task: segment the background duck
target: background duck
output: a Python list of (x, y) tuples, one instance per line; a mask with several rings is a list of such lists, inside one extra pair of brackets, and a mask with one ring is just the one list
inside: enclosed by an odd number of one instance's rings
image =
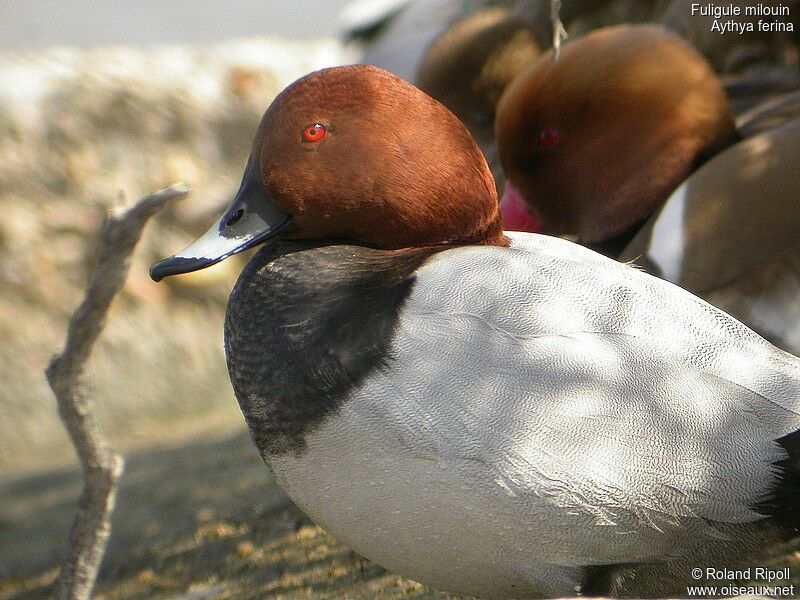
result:
[[(523, 1), (491, 6), (470, 12), (452, 22), (430, 43), (420, 61), (416, 76), (409, 80), (446, 106), (459, 117), (479, 144), (491, 167), (498, 189), (502, 190), (505, 178), (499, 163), (494, 136), (494, 124), (497, 105), (502, 95), (513, 80), (527, 69), (552, 43), (551, 3), (543, 0)], [(601, 23), (646, 20), (659, 11), (651, 3), (594, 1), (590, 2), (566, 0), (561, 3), (560, 17), (571, 35), (576, 35)], [(367, 55), (365, 62), (379, 64)]]
[[(506, 5), (474, 10), (443, 27), (442, 31), (431, 43), (420, 60), (416, 78), (407, 78), (452, 110), (467, 126), (487, 156), (499, 189), (503, 187), (504, 175), (499, 165), (494, 137), (494, 120), (498, 101), (509, 84), (527, 69), (534, 60), (551, 45), (552, 33), (549, 0), (520, 0), (513, 7)], [(561, 4), (561, 18), (572, 40), (600, 27), (645, 22), (658, 23), (689, 41), (709, 62), (716, 73), (735, 114), (742, 117), (758, 105), (800, 87), (800, 63), (797, 45), (787, 33), (757, 32), (741, 35), (724, 35), (711, 31), (712, 19), (691, 15), (691, 3), (682, 0), (645, 2), (620, 0), (583, 2), (564, 0)], [(363, 61), (384, 66), (391, 63), (374, 60), (368, 53)], [(747, 2), (735, 2), (741, 8)]]
[[(510, 6), (514, 0), (415, 0), (402, 3), (389, 3), (398, 6), (399, 10), (388, 10), (384, 19), (376, 19), (373, 25), (366, 30), (370, 35), (363, 41), (361, 50), (353, 62), (374, 65), (389, 71), (409, 81), (413, 81), (426, 48), (454, 22), (479, 10), (496, 6)], [(351, 38), (351, 34), (345, 33), (345, 39)]]
[(439, 588), (492, 597), (609, 593), (639, 595), (681, 593), (693, 567), (713, 559), (731, 566), (798, 532), (798, 429), (800, 425), (800, 360), (775, 348), (729, 316), (678, 287), (562, 239), (531, 234), (503, 235), (490, 170), (465, 128), (446, 108), (402, 80), (372, 67), (357, 66), (322, 70), (299, 80), (282, 92), (263, 116), (238, 196), (203, 239), (152, 268), (154, 279), (202, 268), (255, 245), (266, 243), (246, 267), (231, 296), (226, 319), (226, 351), (233, 386), (255, 442), (285, 490), (310, 515), (359, 552), (396, 571)]
[(514, 81), (501, 100), (496, 118), (496, 134), (502, 170), (534, 214), (540, 218), (545, 233), (573, 236), (582, 243), (601, 244), (608, 254), (618, 253), (644, 219), (648, 217), (706, 156), (710, 156), (737, 140), (734, 116), (716, 75), (704, 59), (682, 39), (655, 26), (619, 26), (598, 30), (564, 45), (558, 61), (543, 56)]
[[(796, 127), (779, 127), (796, 119), (800, 94), (793, 93), (742, 116), (736, 126), (718, 80), (698, 55), (672, 36), (651, 27), (624, 27), (599, 31), (566, 45), (560, 61), (540, 61), (514, 83), (501, 104), (497, 126), (501, 158), (513, 185), (507, 186), (503, 205), (507, 226), (530, 230), (539, 227), (550, 233), (570, 235), (616, 257), (653, 211), (666, 207), (619, 258), (636, 262), (724, 308), (785, 349), (800, 353), (797, 337), (799, 299), (795, 250), (800, 241), (800, 216), (796, 209), (800, 195), (792, 164), (799, 142)], [(638, 58), (639, 51), (649, 56), (651, 73), (659, 73), (671, 60), (680, 72), (661, 79), (643, 77), (637, 69), (649, 59)], [(593, 77), (584, 74), (589, 64), (596, 64)], [(689, 174), (710, 157), (715, 157), (693, 175)], [(642, 45), (637, 48), (628, 40), (633, 36)], [(655, 49), (664, 45), (677, 55)], [(743, 133), (754, 137), (740, 142)]]
[(454, 23), (431, 44), (425, 52), (414, 81), (418, 87), (445, 105), (465, 124), (486, 157), (497, 185), (500, 190), (504, 181), (494, 141), (494, 123), (497, 103), (508, 86), (549, 44), (547, 38), (536, 39), (528, 21), (507, 8), (493, 7), (476, 12)]

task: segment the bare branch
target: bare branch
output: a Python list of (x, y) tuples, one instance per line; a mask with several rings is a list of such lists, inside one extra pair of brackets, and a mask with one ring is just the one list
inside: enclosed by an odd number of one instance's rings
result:
[(551, 20), (553, 32), (553, 59), (556, 60), (559, 58), (561, 42), (567, 38), (567, 33), (560, 18), (561, 4), (561, 0), (551, 0)]
[(133, 251), (149, 218), (168, 202), (187, 195), (190, 189), (184, 184), (176, 184), (144, 197), (130, 208), (117, 208), (110, 212), (101, 232), (99, 244), (99, 261), (93, 273), (84, 299), (70, 319), (64, 350), (52, 358), (45, 373), (57, 400), (59, 413), (71, 438), (84, 469), (84, 487), (70, 534), (68, 555), (62, 568), (56, 593), (59, 599), (84, 600), (90, 598), (110, 532), (110, 517), (113, 509), (118, 479), (123, 471), (124, 459), (109, 445), (94, 416), (94, 401), (82, 380), (83, 371), (93, 346), (104, 326), (109, 306), (124, 284)]

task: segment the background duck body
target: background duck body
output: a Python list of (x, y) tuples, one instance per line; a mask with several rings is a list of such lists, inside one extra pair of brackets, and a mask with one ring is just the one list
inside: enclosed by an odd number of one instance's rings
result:
[(477, 10), (488, 6), (510, 4), (513, 0), (417, 0), (407, 3), (403, 8), (383, 25), (378, 33), (369, 43), (357, 62), (373, 65), (389, 71), (408, 81), (413, 81), (426, 47), (455, 21)]
[[(233, 385), (256, 442), (284, 489), (309, 515), (365, 556), (433, 587), (492, 597), (574, 594), (576, 587), (591, 589), (599, 577), (613, 593), (681, 591), (691, 562), (712, 557), (733, 564), (782, 531), (765, 515), (778, 513), (767, 505), (782, 483), (774, 464), (787, 458), (779, 440), (800, 428), (800, 364), (718, 310), (674, 286), (558, 238), (513, 234), (511, 248), (469, 246), (437, 252), (374, 250), (356, 246), (260, 251), (245, 271), (231, 296), (226, 323), (226, 348)], [(636, 577), (615, 576), (615, 565), (626, 564), (631, 571)], [(783, 524), (785, 536), (799, 524)]]
[(642, 229), (622, 254), (619, 260), (636, 262), (648, 270), (701, 296), (747, 323), (776, 344), (796, 354), (800, 354), (800, 175), (795, 161), (800, 144), (800, 118), (783, 126), (745, 140), (716, 156), (692, 175), (672, 194), (663, 207)]
[(800, 118), (800, 89), (795, 91), (778, 95), (774, 98), (768, 99), (742, 114), (737, 119), (737, 129), (743, 140), (781, 127), (795, 120)]

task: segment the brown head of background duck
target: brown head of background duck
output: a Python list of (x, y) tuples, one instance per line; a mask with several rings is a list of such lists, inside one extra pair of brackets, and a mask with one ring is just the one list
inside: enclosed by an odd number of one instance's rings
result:
[(506, 91), (497, 110), (496, 131), (500, 159), (506, 175), (533, 212), (540, 217), (545, 233), (573, 236), (583, 243), (607, 242), (626, 235), (652, 213), (699, 162), (738, 139), (733, 115), (718, 79), (706, 61), (683, 40), (655, 26), (620, 26), (596, 31), (565, 44), (557, 61), (544, 55)]

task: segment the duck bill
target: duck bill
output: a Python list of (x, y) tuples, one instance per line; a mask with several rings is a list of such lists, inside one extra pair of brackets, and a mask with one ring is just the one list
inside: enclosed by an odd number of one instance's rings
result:
[(543, 223), (541, 218), (532, 212), (518, 190), (513, 185), (510, 180), (506, 179), (503, 196), (500, 203), (501, 217), (504, 230), (511, 231), (518, 231), (534, 233), (540, 233), (543, 229)]
[(150, 270), (150, 277), (157, 282), (168, 276), (192, 272), (211, 266), (233, 255), (286, 233), (296, 230), (291, 216), (280, 210), (262, 185), (257, 166), (251, 160), (246, 170), (239, 191), (220, 219), (200, 238), (176, 254), (153, 265)]

